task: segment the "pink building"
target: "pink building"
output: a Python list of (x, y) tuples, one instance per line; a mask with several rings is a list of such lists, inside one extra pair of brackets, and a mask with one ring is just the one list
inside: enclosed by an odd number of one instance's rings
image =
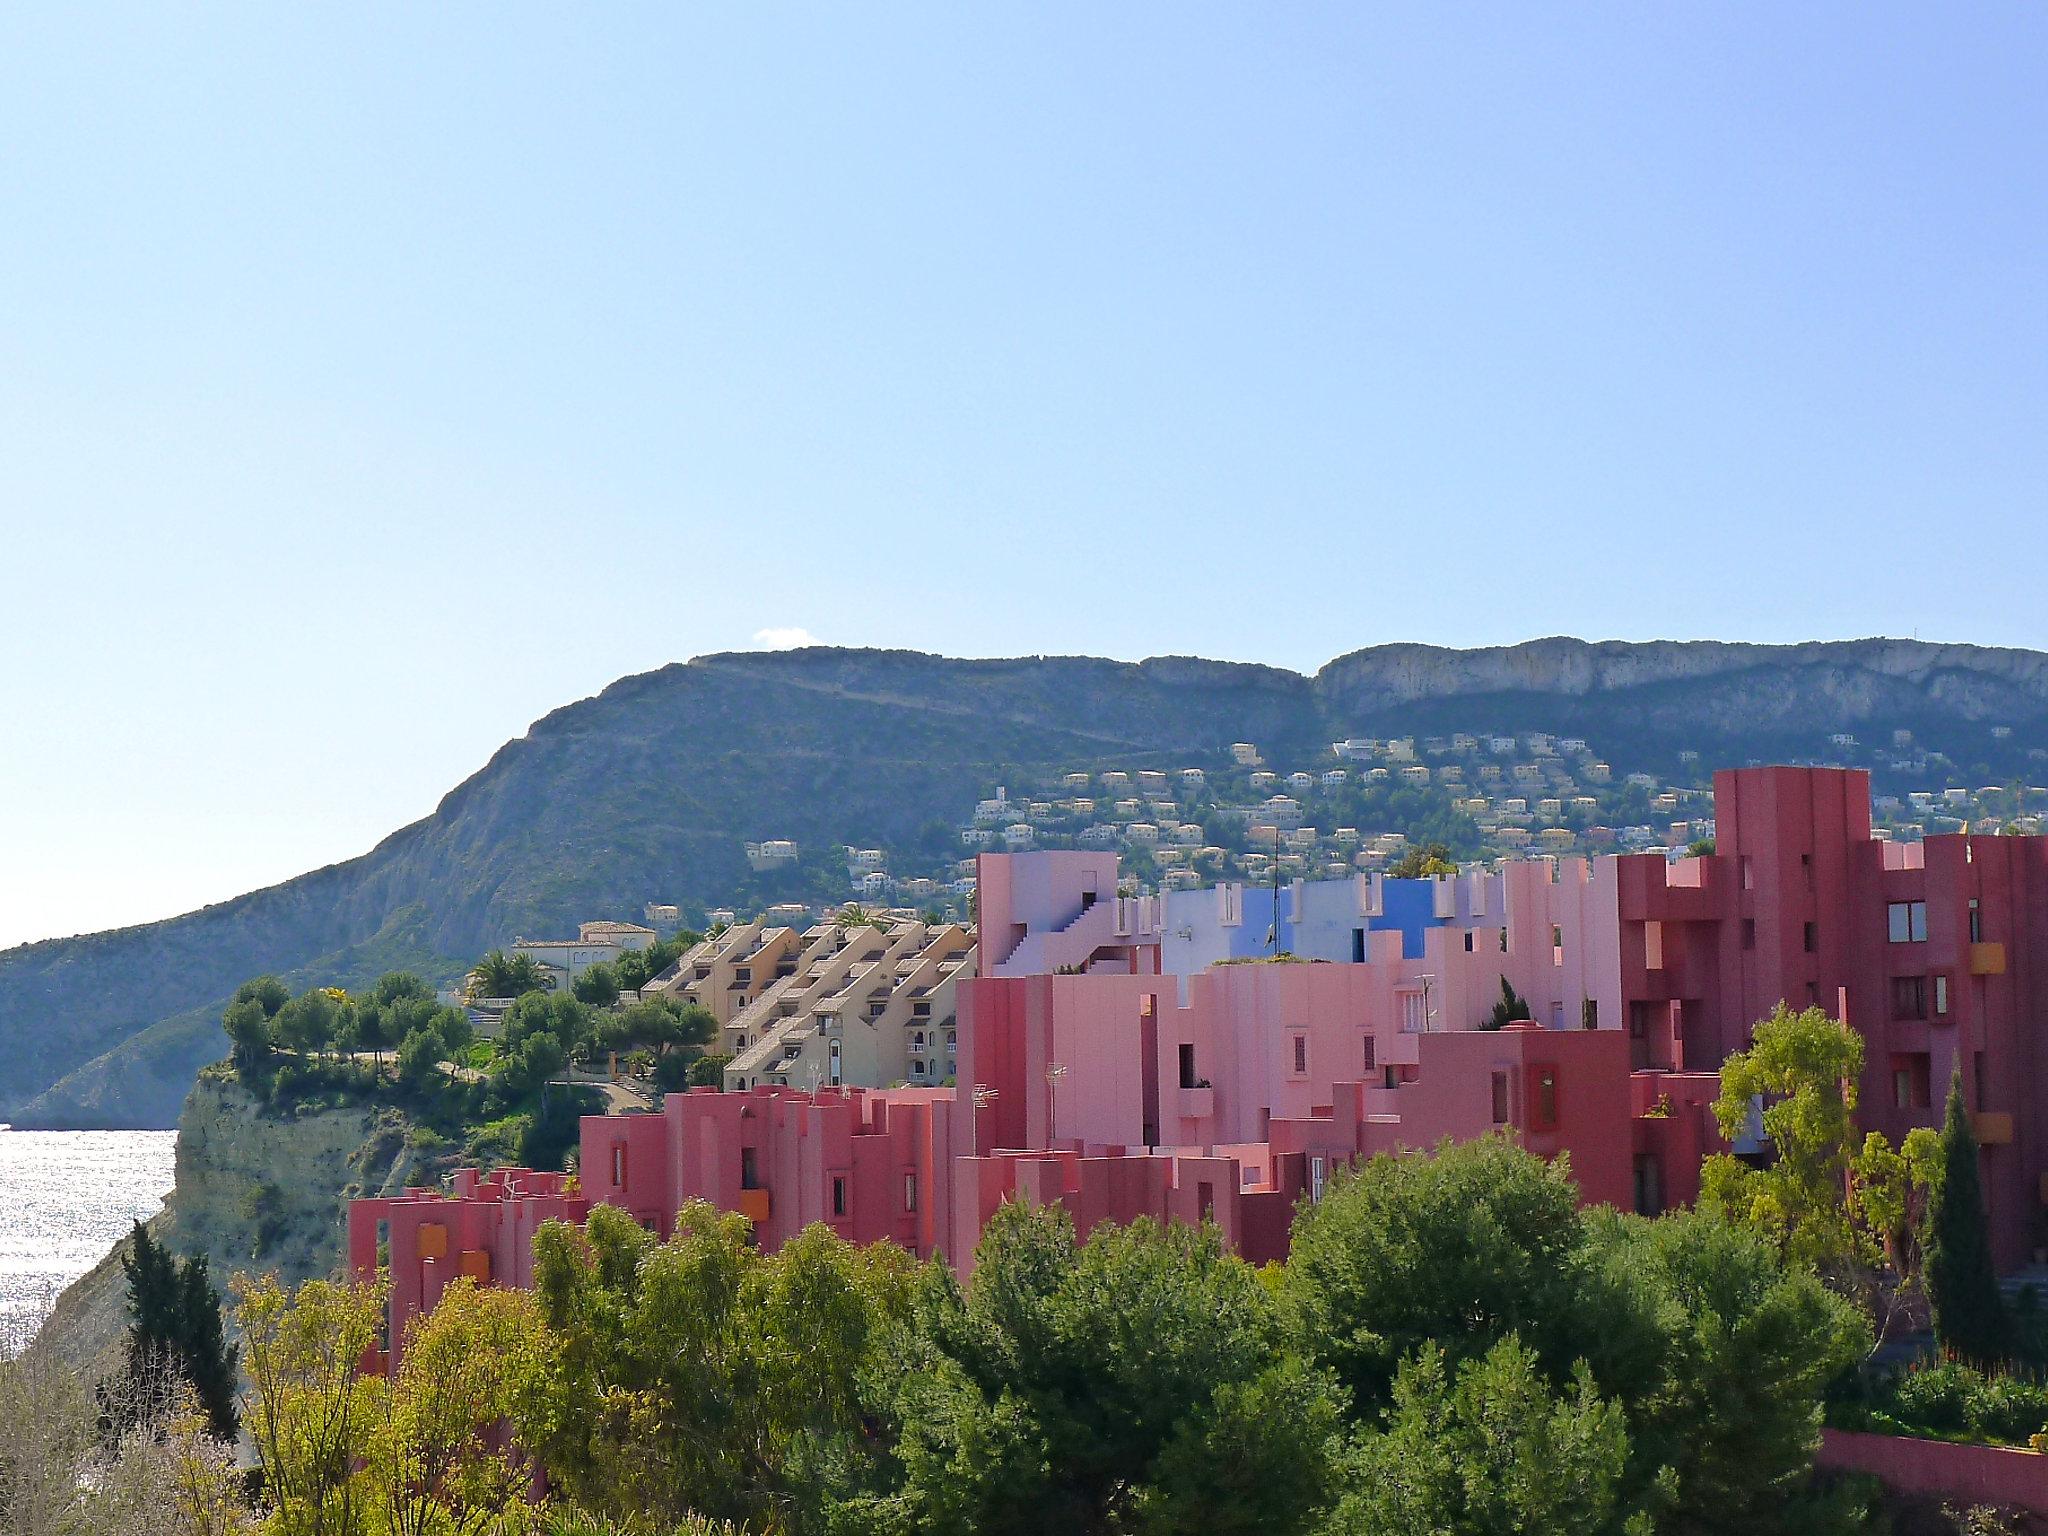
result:
[(1951, 1074), (1959, 1069), (1979, 1140), (1996, 1259), (2002, 1268), (2020, 1264), (2035, 1241), (2048, 1156), (2048, 1099), (2033, 1092), (2048, 1061), (2038, 1022), (2048, 1016), (2048, 838), (1952, 835), (1899, 845), (1872, 837), (1868, 773), (1854, 770), (1779, 767), (1724, 771), (1715, 775), (1716, 854), (1668, 867), (1653, 855), (1618, 858), (1623, 989), (1637, 1064), (1713, 1070), (1779, 1002), (1826, 1007), (1858, 1029), (1867, 1044), (1861, 1122), (1896, 1138), (1914, 1126), (1938, 1124)]
[[(1113, 854), (986, 855), (979, 861), (979, 975), (958, 983), (959, 1089), (694, 1091), (669, 1097), (661, 1113), (584, 1120), (579, 1183), (518, 1170), (462, 1175), (448, 1198), (421, 1191), (351, 1209), (351, 1265), (368, 1274), (384, 1242), (393, 1281), (393, 1336), (459, 1272), (495, 1283), (528, 1284), (532, 1233), (546, 1219), (580, 1220), (592, 1202), (614, 1203), (664, 1234), (682, 1202), (697, 1197), (748, 1216), (771, 1249), (815, 1221), (858, 1243), (883, 1239), (965, 1266), (985, 1223), (1006, 1197), (1065, 1206), (1083, 1231), (1104, 1220), (1209, 1218), (1250, 1258), (1281, 1258), (1298, 1201), (1318, 1198), (1336, 1166), (1370, 1155), (1502, 1132), (1544, 1157), (1566, 1154), (1585, 1199), (1651, 1213), (1696, 1197), (1701, 1159), (1720, 1145), (1712, 1114), (1719, 1063), (1780, 1000), (1839, 1008), (1868, 1041), (1863, 1120), (1894, 1135), (1937, 1119), (1947, 1074), (1960, 1063), (1981, 1142), (1998, 1259), (2013, 1264), (2027, 1246), (2048, 1161), (2048, 1107), (2028, 1091), (2042, 1068), (2032, 1020), (2048, 1017), (2048, 839), (1951, 837), (1900, 847), (1871, 838), (1866, 774), (1780, 767), (1717, 774), (1718, 853), (1669, 865), (1659, 856), (1528, 862), (1400, 893), (1409, 913), (1397, 926), (1378, 883), (1342, 881), (1295, 890), (1285, 920), (1297, 943), (1344, 959), (1262, 963), (1240, 949), (1232, 892), (1198, 892), (1212, 925), (1192, 945), (1235, 957), (1182, 976), (1165, 974), (1161, 950), (1192, 932), (1168, 900), (1118, 898)], [(1531, 1004), (1534, 1020), (1493, 1033), (1477, 1029), (1506, 977)]]

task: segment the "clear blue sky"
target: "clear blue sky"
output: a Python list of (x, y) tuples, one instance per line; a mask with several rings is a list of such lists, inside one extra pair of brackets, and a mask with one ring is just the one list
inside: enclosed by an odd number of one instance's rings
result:
[(2039, 647), (2048, 442), (2048, 8), (1996, 5), (1153, 6), (26, 7), (9, 15), (0, 66), (0, 944), (164, 915), (354, 853), (415, 816), (542, 712), (632, 672), (778, 631), (963, 654), (1192, 652), (1306, 668), (1369, 642), (1500, 643), (1542, 634), (1785, 639), (1895, 633)]

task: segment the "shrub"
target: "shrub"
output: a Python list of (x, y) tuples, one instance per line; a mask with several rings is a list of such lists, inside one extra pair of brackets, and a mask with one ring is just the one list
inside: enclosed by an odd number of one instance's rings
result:
[(1892, 1394), (1892, 1415), (1906, 1425), (1944, 1435), (1960, 1434), (1969, 1427), (1972, 1402), (1981, 1382), (1978, 1372), (1959, 1362), (1946, 1362), (1932, 1366), (1909, 1370), (1895, 1381)]
[(2023, 1444), (2048, 1425), (2048, 1385), (2016, 1375), (2000, 1374), (1980, 1382), (1969, 1401), (1970, 1428), (1985, 1439), (1996, 1442)]

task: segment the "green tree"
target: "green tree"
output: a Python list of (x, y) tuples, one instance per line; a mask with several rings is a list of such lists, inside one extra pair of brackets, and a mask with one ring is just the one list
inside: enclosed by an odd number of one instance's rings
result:
[(1021, 1536), (1028, 1532), (1282, 1533), (1301, 1530), (1324, 1501), (1338, 1400), (1333, 1382), (1291, 1353), (1282, 1302), (1250, 1266), (1226, 1251), (1214, 1226), (1101, 1225), (1079, 1246), (1066, 1212), (1013, 1202), (997, 1211), (977, 1248), (973, 1283), (964, 1293), (942, 1274), (931, 1277), (920, 1306), (922, 1344), (897, 1372), (903, 1485), (860, 1511), (866, 1528), (982, 1536)]
[(276, 1037), (272, 1017), (257, 998), (239, 998), (226, 1009), (222, 1019), (223, 1027), (231, 1042), (231, 1055), (236, 1068), (244, 1077), (252, 1077), (260, 1072), (268, 1061), (276, 1045)]
[(1384, 1424), (1360, 1435), (1343, 1460), (1344, 1493), (1325, 1529), (1329, 1536), (1596, 1536), (1600, 1533), (1650, 1532), (1650, 1517), (1623, 1500), (1630, 1441), (1621, 1405), (1601, 1398), (1583, 1362), (1562, 1390), (1553, 1387), (1530, 1352), (1511, 1336), (1453, 1367), (1442, 1348), (1431, 1343), (1402, 1363), (1392, 1384), (1392, 1404)]
[(547, 981), (538, 964), (531, 955), (523, 952), (510, 955), (495, 947), (480, 959), (470, 975), (469, 996), (474, 999), (489, 998), (516, 998), (546, 989)]
[(377, 1485), (367, 1472), (372, 1435), (382, 1415), (383, 1381), (361, 1370), (378, 1339), (384, 1299), (379, 1288), (311, 1281), (290, 1293), (270, 1274), (262, 1278), (235, 1277), (236, 1302), (252, 1393), (248, 1417), (251, 1438), (262, 1464), (265, 1495), (275, 1513), (270, 1525), (276, 1536), (367, 1536)]
[(1355, 1411), (1366, 1415), (1386, 1403), (1399, 1364), (1431, 1341), (1446, 1350), (1452, 1368), (1513, 1333), (1561, 1381), (1579, 1358), (1591, 1358), (1605, 1383), (1641, 1378), (1624, 1365), (1655, 1352), (1654, 1325), (1588, 1254), (1568, 1159), (1539, 1160), (1500, 1136), (1461, 1144), (1444, 1143), (1429, 1157), (1382, 1154), (1335, 1176), (1321, 1201), (1304, 1208), (1296, 1220), (1285, 1280), (1304, 1318), (1309, 1346), (1351, 1393)]
[(157, 1241), (146, 1226), (137, 1221), (121, 1261), (128, 1288), (129, 1328), (125, 1347), (129, 1380), (140, 1383), (161, 1365), (168, 1365), (190, 1389), (217, 1440), (233, 1441), (238, 1427), (236, 1396), (238, 1349), (225, 1341), (219, 1292), (214, 1288), (205, 1254), (179, 1258)]
[(246, 981), (238, 988), (233, 998), (234, 1003), (255, 1002), (267, 1017), (274, 1017), (290, 999), (290, 993), (285, 983), (274, 975), (265, 974)]
[(436, 1086), (444, 1079), (439, 1065), (448, 1055), (446, 1043), (435, 1029), (418, 1029), (406, 1036), (399, 1045), (397, 1053), (397, 1073), (400, 1084), (412, 1092), (422, 1093)]
[(1440, 841), (1433, 841), (1425, 845), (1408, 847), (1386, 872), (1387, 878), (1406, 879), (1423, 878), (1457, 874), (1457, 867), (1446, 844)]
[(830, 1491), (862, 1478), (874, 1454), (862, 1391), (878, 1340), (906, 1321), (919, 1267), (903, 1250), (885, 1242), (859, 1249), (814, 1225), (770, 1255), (760, 1253), (747, 1220), (693, 1201), (679, 1213), (673, 1237), (660, 1243), (622, 1211), (599, 1205), (581, 1229), (551, 1222), (535, 1238), (535, 1294), (553, 1337), (544, 1371), (515, 1417), (521, 1439), (540, 1454), (552, 1483), (590, 1513), (662, 1531), (697, 1514), (792, 1532), (822, 1529)]
[(431, 1313), (413, 1319), (397, 1376), (370, 1396), (375, 1409), (364, 1435), (361, 1476), (373, 1489), (372, 1528), (411, 1536), (524, 1536), (536, 1511), (534, 1467), (517, 1443), (500, 1430), (531, 1392), (548, 1348), (548, 1334), (532, 1295), (505, 1288), (480, 1289), (468, 1278), (452, 1282)]
[(733, 1058), (728, 1054), (710, 1053), (695, 1058), (688, 1062), (686, 1086), (722, 1088), (724, 1071)]
[(276, 1015), (275, 1026), (278, 1043), (304, 1056), (317, 1055), (332, 1046), (340, 1031), (347, 1002), (346, 994), (337, 989), (314, 988), (292, 999)]
[(1980, 1178), (1978, 1147), (1965, 1106), (1960, 1070), (1952, 1078), (1940, 1143), (1940, 1176), (1934, 1188), (1926, 1219), (1926, 1279), (1936, 1337), (1945, 1350), (1981, 1366), (2001, 1359), (2008, 1345), (2006, 1320), (1993, 1266)]
[(572, 984), (572, 993), (577, 1000), (594, 1007), (607, 1008), (618, 1002), (621, 992), (621, 985), (617, 969), (609, 963), (598, 963), (587, 968), (577, 976)]
[(1505, 1028), (1509, 1023), (1532, 1020), (1533, 1016), (1526, 1000), (1515, 991), (1504, 973), (1500, 978), (1501, 998), (1494, 1004), (1488, 1017), (1478, 1025), (1483, 1030), (1497, 1031)]
[(1668, 1536), (1710, 1536), (1731, 1529), (1796, 1536), (1821, 1528), (1819, 1516), (1801, 1497), (1819, 1443), (1823, 1394), (1833, 1380), (1867, 1353), (1871, 1334), (1861, 1312), (1805, 1270), (1787, 1268), (1765, 1237), (1697, 1212), (1674, 1213), (1651, 1222), (1605, 1210), (1588, 1217), (1588, 1239), (1594, 1259), (1613, 1277), (1609, 1288), (1657, 1320), (1657, 1349), (1647, 1368), (1601, 1384), (1628, 1407), (1633, 1441), (1630, 1497), (1657, 1509), (1657, 1529)]

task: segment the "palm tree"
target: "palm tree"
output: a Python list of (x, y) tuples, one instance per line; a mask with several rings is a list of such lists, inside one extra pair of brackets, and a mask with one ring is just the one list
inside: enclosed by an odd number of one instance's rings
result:
[(515, 997), (547, 988), (547, 979), (532, 956), (526, 953), (508, 955), (501, 949), (494, 948), (479, 961), (468, 978), (467, 995), (470, 999)]

